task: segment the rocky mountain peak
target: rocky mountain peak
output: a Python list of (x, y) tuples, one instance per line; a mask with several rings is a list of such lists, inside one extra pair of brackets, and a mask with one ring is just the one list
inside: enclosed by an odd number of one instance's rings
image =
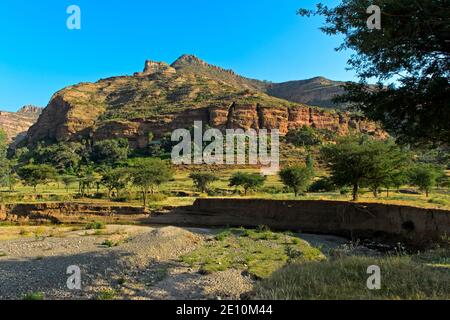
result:
[(181, 56), (171, 65), (171, 66), (175, 68), (187, 66), (206, 66), (210, 65), (196, 56), (191, 54), (185, 54)]
[(157, 62), (150, 60), (146, 60), (143, 72), (139, 73), (135, 73), (135, 76), (142, 76), (156, 74), (163, 74), (168, 75), (177, 73), (176, 72), (176, 70), (168, 64), (164, 62)]
[(43, 108), (37, 106), (31, 105), (25, 105), (17, 111), (17, 113), (26, 114), (39, 114), (42, 112)]

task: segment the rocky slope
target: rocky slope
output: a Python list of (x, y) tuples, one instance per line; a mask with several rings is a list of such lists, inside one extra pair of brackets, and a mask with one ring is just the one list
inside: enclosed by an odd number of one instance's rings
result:
[(63, 89), (55, 94), (35, 125), (30, 128), (27, 138), (27, 143), (32, 144), (40, 140), (55, 141), (64, 141), (90, 138), (97, 140), (119, 137), (128, 138), (132, 147), (141, 148), (147, 146), (149, 133), (156, 137), (178, 128), (190, 128), (195, 120), (202, 120), (205, 124), (222, 129), (229, 128), (279, 129), (284, 135), (289, 129), (300, 127), (304, 125), (333, 131), (345, 134), (353, 130), (383, 135), (384, 133), (374, 124), (348, 113), (327, 111), (277, 98), (263, 92), (267, 83), (242, 77), (232, 72), (209, 64), (193, 56), (186, 55), (181, 57), (171, 65), (161, 62), (147, 61), (143, 72), (136, 73), (132, 76), (115, 77), (101, 80), (95, 83), (83, 83)]
[(30, 126), (36, 122), (42, 110), (42, 108), (30, 105), (23, 107), (16, 112), (10, 112), (0, 111), (0, 128), (5, 132), (7, 136), (8, 142), (18, 142), (25, 137), (27, 131)]
[(334, 81), (321, 77), (316, 77), (311, 79), (278, 83), (268, 84), (265, 91), (270, 95), (288, 100), (326, 108), (332, 108), (345, 109), (347, 105), (340, 104), (336, 104), (332, 101), (334, 97), (338, 96), (344, 93), (343, 86), (345, 82)]

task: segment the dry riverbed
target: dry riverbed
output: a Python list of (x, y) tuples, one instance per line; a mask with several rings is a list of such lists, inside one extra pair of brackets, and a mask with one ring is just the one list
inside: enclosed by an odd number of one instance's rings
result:
[[(250, 273), (242, 270), (239, 261), (223, 260), (230, 265), (222, 269), (222, 256), (203, 257), (211, 252), (216, 253), (241, 243), (246, 243), (252, 239), (260, 246), (264, 241), (271, 244), (265, 253), (266, 247), (258, 247), (262, 254), (277, 254), (276, 248), (285, 239), (277, 237), (278, 244), (274, 241), (272, 246), (270, 233), (247, 233), (245, 239), (236, 233), (220, 234), (218, 230), (169, 227), (157, 227), (118, 225), (80, 227), (64, 226), (0, 226), (0, 299), (44, 298), (49, 299), (238, 299), (244, 294), (252, 290), (256, 277)], [(345, 240), (334, 237), (307, 235), (289, 245), (309, 248), (309, 243), (316, 247), (333, 247), (344, 244)], [(67, 286), (67, 270), (68, 266), (78, 266), (81, 271), (82, 290), (69, 290)], [(313, 248), (307, 252), (316, 258), (320, 258), (320, 251)], [(202, 265), (211, 268), (214, 272), (203, 272)]]

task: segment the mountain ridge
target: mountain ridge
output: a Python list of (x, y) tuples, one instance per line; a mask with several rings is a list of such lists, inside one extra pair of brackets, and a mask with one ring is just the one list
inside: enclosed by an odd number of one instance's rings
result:
[(254, 129), (279, 129), (283, 135), (289, 130), (304, 125), (345, 134), (353, 130), (375, 134), (383, 135), (382, 131), (374, 124), (362, 118), (346, 112), (327, 111), (272, 96), (259, 89), (267, 86), (267, 82), (242, 77), (229, 70), (211, 65), (191, 55), (184, 55), (171, 64), (146, 60), (143, 72), (138, 72), (131, 76), (121, 76), (102, 79), (94, 83), (81, 83), (67, 87), (55, 93), (36, 123), (29, 129), (25, 143), (33, 144), (39, 141), (64, 141), (90, 139), (94, 141), (120, 137), (127, 138), (133, 148), (145, 148), (150, 133), (157, 137), (178, 128), (190, 128), (195, 120), (201, 120), (211, 126), (223, 129), (229, 128)]
[(35, 123), (43, 109), (43, 108), (32, 105), (28, 105), (21, 107), (17, 112), (0, 111), (0, 127), (6, 134), (7, 138), (7, 142), (12, 143), (17, 143), (21, 141), (25, 136), (29, 127)]

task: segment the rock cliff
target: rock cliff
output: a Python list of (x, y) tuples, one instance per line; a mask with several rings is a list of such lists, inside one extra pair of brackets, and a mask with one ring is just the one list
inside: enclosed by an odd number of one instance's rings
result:
[(42, 110), (42, 108), (30, 105), (28, 105), (23, 107), (16, 112), (10, 112), (0, 111), (0, 128), (5, 132), (7, 136), (8, 142), (18, 142), (25, 137), (27, 131), (30, 126), (35, 123), (39, 116)]
[(35, 125), (29, 129), (26, 143), (33, 144), (41, 140), (52, 141), (65, 141), (81, 139), (101, 140), (117, 137), (127, 138), (133, 148), (144, 148), (148, 143), (147, 138), (151, 132), (155, 138), (178, 128), (190, 128), (197, 119), (213, 127), (224, 129), (228, 128), (279, 129), (283, 135), (290, 129), (300, 127), (304, 125), (320, 129), (325, 129), (345, 135), (351, 131), (369, 133), (380, 136), (386, 135), (377, 125), (347, 112), (329, 111), (292, 102), (271, 96), (262, 91), (261, 87), (263, 83), (236, 75), (231, 71), (210, 65), (193, 56), (184, 55), (171, 65), (161, 62), (146, 61), (144, 71), (133, 75), (103, 79), (95, 83), (83, 83), (63, 89), (55, 94)]

